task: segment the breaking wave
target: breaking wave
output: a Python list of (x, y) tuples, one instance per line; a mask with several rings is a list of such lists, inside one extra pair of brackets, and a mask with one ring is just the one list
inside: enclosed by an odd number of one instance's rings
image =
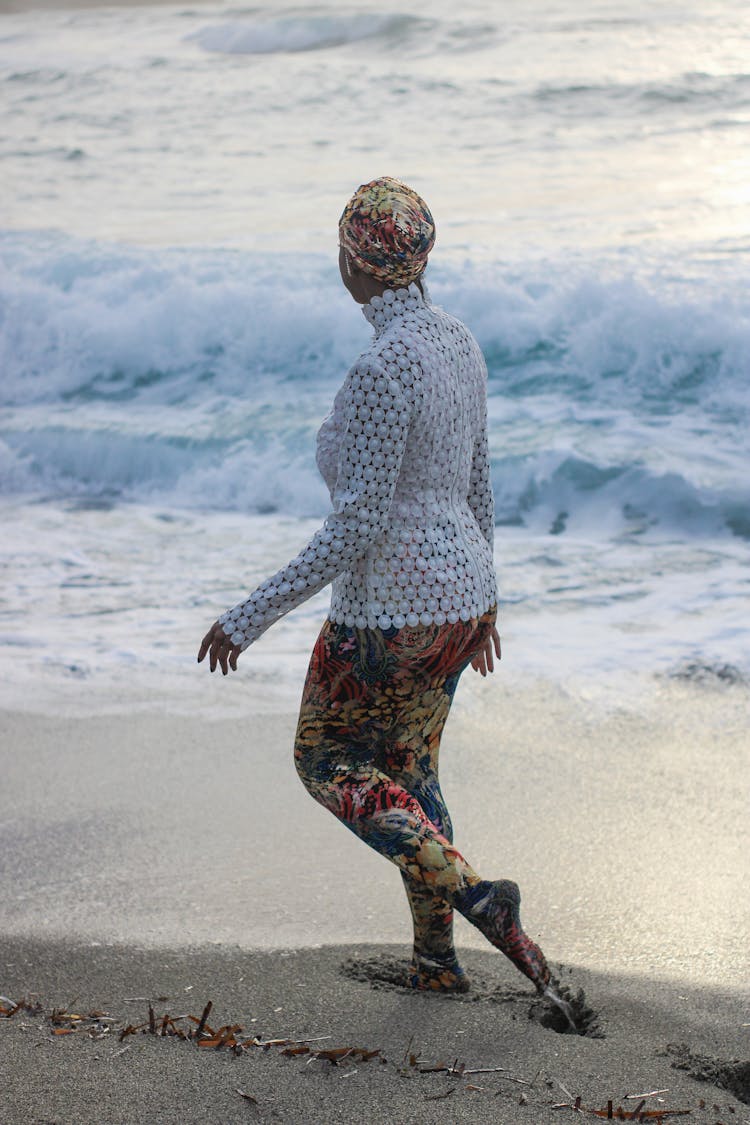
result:
[(431, 21), (405, 15), (391, 14), (361, 14), (357, 15), (286, 16), (273, 19), (248, 17), (202, 28), (186, 36), (205, 50), (230, 54), (262, 54), (313, 51), (333, 48), (374, 38), (401, 41), (411, 33), (431, 25)]
[[(314, 465), (314, 434), (347, 368), (370, 336), (329, 262), (311, 256), (293, 273), (282, 260), (219, 250), (135, 250), (76, 241), (63, 235), (5, 235), (0, 242), (0, 403), (0, 492), (108, 499), (146, 499), (175, 505), (319, 516), (328, 502)], [(547, 263), (522, 270), (444, 265), (431, 279), (433, 298), (461, 317), (474, 330), (488, 358), (490, 435), (498, 520), (560, 535), (574, 531), (750, 536), (750, 494), (746, 470), (746, 436), (750, 404), (750, 309), (731, 303), (709, 284), (669, 297), (634, 277), (611, 277), (591, 264), (577, 273)]]

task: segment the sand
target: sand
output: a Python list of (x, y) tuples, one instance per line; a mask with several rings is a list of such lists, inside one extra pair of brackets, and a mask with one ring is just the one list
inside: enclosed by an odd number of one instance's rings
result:
[[(502, 958), (470, 950), (465, 959), (474, 981), (474, 997), (453, 998), (417, 995), (388, 982), (395, 963), (404, 963), (406, 947), (351, 946), (252, 953), (237, 947), (184, 950), (13, 940), (4, 943), (0, 971), (16, 1000), (33, 980), (48, 1006), (55, 1004), (78, 1014), (99, 1008), (117, 1019), (108, 1036), (94, 1040), (86, 1032), (54, 1038), (48, 1018), (21, 1013), (1, 1022), (3, 1075), (0, 1109), (2, 1122), (209, 1122), (281, 1121), (298, 1123), (459, 1121), (545, 1124), (579, 1116), (570, 1109), (552, 1108), (581, 1096), (584, 1108), (606, 1109), (608, 1099), (632, 1112), (647, 1094), (644, 1109), (688, 1110), (695, 1123), (747, 1122), (750, 1108), (714, 1082), (728, 1080), (718, 1070), (739, 1052), (746, 1015), (736, 991), (679, 986), (613, 972), (604, 976), (573, 965), (563, 973), (597, 1000), (600, 1037), (561, 1036), (538, 1022), (542, 1009), (527, 986)], [(119, 1041), (118, 1029), (147, 1020), (148, 1002), (152, 998), (158, 1025), (163, 1014), (201, 1013), (207, 999), (213, 1000), (212, 1026), (238, 1023), (255, 1038), (312, 1039), (310, 1051), (351, 1046), (381, 1053), (367, 1061), (350, 1057), (337, 1065), (309, 1055), (283, 1056), (281, 1047), (247, 1048), (239, 1054), (142, 1032)], [(700, 1082), (672, 1064), (686, 1062), (695, 1073), (700, 1066), (690, 1055), (701, 1055), (714, 1069), (713, 1082)], [(457, 1062), (468, 1069), (499, 1068), (503, 1070), (457, 1077), (421, 1070)], [(728, 1071), (749, 1095), (747, 1066)]]
[[(575, 1116), (572, 1109), (551, 1107), (580, 1098), (585, 1109), (636, 1108), (632, 1094), (649, 1094), (643, 1109), (684, 1109), (695, 1122), (750, 1122), (748, 1083), (747, 692), (739, 686), (664, 684), (639, 700), (584, 699), (551, 685), (463, 684), (443, 748), (443, 778), (461, 846), (483, 874), (516, 877), (524, 890), (523, 917), (571, 990), (582, 989), (597, 1018), (598, 1035), (561, 1035), (545, 1023), (531, 986), (462, 919), (457, 926), (458, 945), (474, 986), (467, 998), (416, 995), (402, 985), (410, 924), (397, 872), (312, 803), (295, 776), (289, 753), (295, 713), (263, 714), (254, 705), (251, 673), (223, 686), (245, 703), (228, 718), (200, 711), (200, 686), (179, 715), (156, 699), (91, 716), (33, 713), (38, 699), (0, 717), (0, 773), (2, 777), (0, 994), (13, 1001), (37, 996), (41, 1009), (0, 1019), (0, 1123), (38, 1122), (377, 1122), (486, 1121), (538, 1125)], [(368, 1061), (282, 1056), (280, 1048), (215, 1049), (142, 1032), (118, 1041), (121, 1028), (147, 1019), (150, 998), (157, 1016), (199, 1014), (213, 1001), (212, 1026), (238, 1023), (246, 1036), (295, 1039), (328, 1035), (316, 1048), (351, 1046), (381, 1053)], [(81, 1014), (102, 1010), (114, 1021), (106, 1037), (53, 1036), (50, 1014), (55, 1007)], [(503, 1072), (464, 1076), (420, 1071), (457, 1060), (468, 1068), (505, 1067)]]
[[(265, 692), (248, 665), (235, 681), (213, 679), (200, 667), (185, 673), (186, 693), (213, 711), (180, 715), (147, 697), (143, 709), (88, 717), (0, 712), (0, 767), (3, 784), (3, 819), (0, 828), (0, 879), (11, 891), (3, 905), (3, 932), (171, 945), (219, 940), (253, 948), (377, 941), (396, 944), (408, 938), (409, 916), (398, 873), (314, 803), (300, 785), (291, 758), (295, 712), (261, 715), (253, 702)], [(622, 706), (581, 699), (542, 683), (521, 690), (503, 675), (491, 683), (465, 677), (442, 743), (441, 777), (460, 849), (485, 878), (515, 877), (524, 892), (524, 920), (550, 956), (607, 972), (614, 966), (654, 976), (732, 987), (748, 969), (748, 703), (746, 689), (710, 690), (676, 684)], [(484, 950), (482, 935), (460, 920), (459, 942)], [(102, 704), (86, 681), (77, 690), (93, 712)], [(221, 718), (220, 697), (245, 707)]]

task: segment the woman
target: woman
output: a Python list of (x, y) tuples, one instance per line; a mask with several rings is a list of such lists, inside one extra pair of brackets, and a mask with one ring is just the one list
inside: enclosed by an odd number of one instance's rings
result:
[(331, 609), (313, 651), (302, 699), (295, 749), (298, 774), (309, 792), (358, 836), (400, 867), (414, 922), (414, 954), (409, 978), (415, 989), (464, 990), (469, 986), (453, 946), (453, 908), (458, 909), (544, 993), (551, 979), (544, 955), (520, 927), (518, 887), (512, 881), (484, 881), (453, 846), (451, 821), (438, 782), (438, 745), (459, 677), (469, 663), (483, 675), (493, 670), (493, 650), (500, 658), (500, 641), (495, 625), (497, 592), (493, 561), (493, 498), (490, 484), (486, 416), (486, 367), (478, 345), (464, 326), (431, 303), (422, 277), (436, 235), (432, 217), (422, 198), (399, 181), (386, 177), (361, 186), (347, 205), (339, 223), (341, 279), (375, 330), (374, 340), (349, 372), (318, 435), (317, 463), (331, 493), (332, 511), (301, 554), (215, 623), (200, 644), (199, 662), (210, 652), (210, 668), (236, 669), (238, 656), (277, 619), (333, 581)]

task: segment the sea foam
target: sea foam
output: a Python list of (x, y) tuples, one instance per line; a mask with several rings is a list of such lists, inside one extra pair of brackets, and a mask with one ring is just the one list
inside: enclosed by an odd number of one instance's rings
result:
[(430, 25), (431, 21), (394, 13), (380, 15), (374, 14), (305, 16), (293, 15), (277, 18), (259, 18), (250, 16), (215, 25), (209, 25), (189, 34), (186, 38), (195, 42), (205, 50), (230, 54), (262, 54), (321, 50), (374, 38), (389, 38), (402, 39), (417, 28)]
[[(0, 364), (3, 369), (0, 474), (3, 492), (119, 498), (315, 517), (323, 513), (328, 499), (314, 466), (314, 435), (349, 365), (370, 339), (369, 329), (341, 287), (334, 266), (319, 256), (296, 260), (294, 272), (282, 260), (229, 251), (146, 251), (79, 242), (59, 236), (6, 235), (2, 241)], [(561, 534), (598, 528), (610, 534), (676, 530), (689, 535), (750, 535), (745, 436), (750, 409), (748, 309), (704, 285), (669, 293), (638, 279), (588, 265), (576, 271), (549, 263), (473, 267), (445, 261), (431, 280), (433, 298), (472, 327), (488, 359), (490, 439), (498, 522)]]

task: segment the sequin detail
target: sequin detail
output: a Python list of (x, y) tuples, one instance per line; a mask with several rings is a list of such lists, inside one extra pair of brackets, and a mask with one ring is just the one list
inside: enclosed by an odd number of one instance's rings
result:
[(486, 365), (476, 341), (461, 323), (430, 303), (427, 293), (413, 283), (408, 289), (388, 290), (362, 309), (375, 331), (375, 340), (350, 371), (318, 436), (317, 462), (331, 493), (332, 512), (300, 554), (219, 620), (233, 643), (245, 648), (280, 617), (333, 581), (330, 620), (350, 627), (389, 629), (461, 622), (480, 617), (498, 600), (492, 553), (494, 521), (486, 425)]

